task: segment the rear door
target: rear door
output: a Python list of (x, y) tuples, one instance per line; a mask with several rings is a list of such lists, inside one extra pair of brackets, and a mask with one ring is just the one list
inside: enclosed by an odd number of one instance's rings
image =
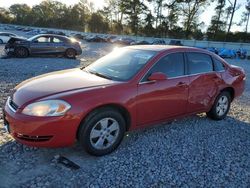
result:
[(189, 80), (190, 84), (189, 85), (188, 108), (188, 112), (197, 112), (205, 110), (207, 110), (216, 95), (218, 94), (219, 86), (222, 82), (220, 73), (215, 71), (215, 67), (213, 63), (213, 61), (210, 55), (204, 53), (196, 52), (187, 52), (186, 55), (188, 72), (189, 76)]
[[(138, 86), (137, 107), (137, 124), (140, 125), (149, 124), (163, 120), (186, 113), (187, 108), (188, 86), (188, 79), (185, 73), (184, 53), (172, 53), (160, 59), (148, 72)], [(148, 77), (154, 72), (160, 72), (164, 73), (168, 77), (166, 80), (156, 81), (148, 81)]]
[(56, 53), (64, 53), (66, 50), (66, 40), (65, 42), (62, 38), (54, 36), (52, 39), (51, 47), (52, 45), (53, 47), (53, 51)]

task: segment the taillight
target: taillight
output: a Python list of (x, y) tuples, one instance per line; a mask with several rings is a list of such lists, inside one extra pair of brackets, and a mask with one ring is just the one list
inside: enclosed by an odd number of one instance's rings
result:
[(229, 68), (229, 73), (234, 77), (242, 75), (243, 76), (245, 76), (244, 69), (241, 69), (243, 68), (236, 66), (232, 66), (232, 64), (230, 70)]

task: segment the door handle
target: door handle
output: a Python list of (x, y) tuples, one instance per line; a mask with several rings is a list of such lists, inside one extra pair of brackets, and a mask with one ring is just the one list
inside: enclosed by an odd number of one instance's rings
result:
[(179, 82), (178, 82), (177, 86), (186, 86), (186, 83), (181, 81)]

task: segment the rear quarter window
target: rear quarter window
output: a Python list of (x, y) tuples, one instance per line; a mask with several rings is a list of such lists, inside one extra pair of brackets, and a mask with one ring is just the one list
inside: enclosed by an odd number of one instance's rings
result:
[(218, 59), (214, 58), (213, 61), (214, 61), (214, 65), (215, 71), (221, 71), (225, 70), (225, 65), (220, 61)]
[(187, 55), (188, 73), (191, 74), (195, 74), (211, 72), (213, 71), (213, 63), (211, 57), (208, 55), (203, 53), (193, 52), (188, 52)]

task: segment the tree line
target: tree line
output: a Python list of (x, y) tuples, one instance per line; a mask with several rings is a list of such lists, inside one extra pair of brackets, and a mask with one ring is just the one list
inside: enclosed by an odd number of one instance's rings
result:
[[(217, 41), (250, 42), (250, 36), (248, 29), (250, 10), (250, 0), (248, 0), (243, 4), (239, 4), (237, 0), (125, 0), (106, 0), (105, 5), (102, 9), (95, 10), (92, 2), (88, 0), (80, 0), (78, 4), (68, 6), (60, 2), (47, 0), (31, 7), (26, 4), (14, 4), (7, 9), (0, 7), (0, 23), (8, 23), (32, 26), (57, 28), (74, 30), (99, 33), (124, 34), (137, 35), (144, 36), (195, 39), (200, 40), (204, 39)], [(215, 12), (206, 31), (204, 31), (205, 24), (199, 18), (202, 13), (212, 2), (216, 2)], [(233, 21), (235, 13), (240, 6), (244, 6), (245, 10), (242, 14), (241, 19), (236, 22)], [(232, 25), (236, 24), (240, 25), (246, 30), (235, 33), (231, 32)]]

